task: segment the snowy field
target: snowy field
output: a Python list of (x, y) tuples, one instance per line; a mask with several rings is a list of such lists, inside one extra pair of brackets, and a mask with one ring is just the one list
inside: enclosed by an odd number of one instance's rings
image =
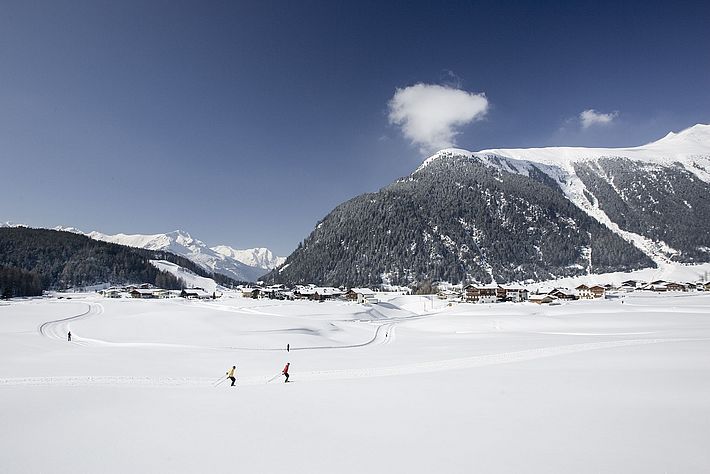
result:
[[(0, 303), (0, 471), (10, 473), (244, 472), (337, 473), (382, 472), (709, 473), (710, 467), (710, 294), (636, 294), (614, 299), (540, 307), (533, 304), (453, 305), (432, 298), (393, 296), (373, 308), (344, 302), (284, 302), (230, 297), (208, 302), (173, 300), (108, 300), (92, 295), (72, 295), (71, 299), (43, 298)], [(213, 384), (233, 365), (237, 365), (237, 387)], [(277, 376), (286, 362), (291, 362), (291, 384)]]

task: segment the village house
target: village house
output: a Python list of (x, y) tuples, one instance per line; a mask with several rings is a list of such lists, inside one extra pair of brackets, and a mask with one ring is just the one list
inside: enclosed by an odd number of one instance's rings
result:
[(589, 289), (592, 294), (593, 298), (604, 298), (606, 294), (606, 288), (602, 286), (598, 285), (595, 285), (589, 288)]
[(529, 296), (528, 301), (538, 304), (547, 304), (558, 301), (557, 298), (548, 294), (534, 294)]
[(497, 291), (497, 296), (500, 301), (518, 302), (527, 301), (529, 292), (528, 290), (522, 287), (508, 286), (500, 286)]
[(172, 297), (171, 296), (170, 291), (166, 289), (156, 288), (153, 293), (153, 297), (163, 299)]
[(187, 299), (211, 299), (212, 295), (208, 293), (202, 288), (187, 288), (182, 290), (180, 296)]
[(156, 298), (155, 291), (154, 289), (150, 289), (136, 288), (131, 291), (130, 294), (132, 298), (149, 299)]
[(577, 295), (579, 299), (591, 299), (594, 297), (590, 288), (590, 287), (584, 284), (581, 284), (575, 288)]
[(302, 286), (298, 285), (293, 293), (296, 299), (313, 299), (316, 292), (316, 287), (311, 285), (307, 286)]
[(332, 287), (318, 287), (311, 285), (306, 286), (297, 286), (293, 293), (293, 297), (300, 299), (308, 299), (318, 301), (323, 301), (331, 299), (338, 298), (343, 296), (343, 291), (338, 288)]
[(453, 302), (461, 300), (461, 294), (459, 291), (452, 289), (447, 289), (443, 290), (440, 290), (436, 293), (439, 299), (445, 300)]
[(319, 301), (323, 301), (331, 299), (339, 298), (343, 295), (343, 291), (338, 288), (330, 287), (317, 287), (311, 299)]
[(669, 282), (667, 283), (666, 284), (666, 290), (669, 291), (687, 291), (687, 287), (684, 285), (679, 283), (673, 282)]
[(495, 282), (490, 284), (483, 285), (477, 284), (470, 284), (465, 287), (465, 299), (467, 302), (484, 303), (494, 303), (498, 301), (498, 286)]
[(547, 294), (561, 300), (575, 300), (579, 299), (576, 291), (571, 289), (563, 288), (556, 288)]
[(260, 288), (248, 287), (246, 288), (242, 288), (241, 293), (242, 291), (242, 296), (246, 298), (253, 298), (255, 299), (259, 297), (261, 290)]
[(99, 294), (106, 298), (121, 298), (123, 291), (122, 289), (114, 287), (110, 288), (99, 291)]
[(667, 282), (663, 280), (657, 280), (651, 282), (647, 284), (642, 287), (643, 290), (647, 290), (659, 292), (663, 292), (668, 291), (667, 286)]
[(369, 305), (378, 303), (378, 300), (374, 291), (368, 288), (352, 288), (347, 291), (345, 295), (346, 299), (355, 301), (360, 304), (369, 304)]
[(589, 291), (591, 291), (594, 298), (602, 298), (606, 297), (606, 288), (600, 285), (589, 286)]

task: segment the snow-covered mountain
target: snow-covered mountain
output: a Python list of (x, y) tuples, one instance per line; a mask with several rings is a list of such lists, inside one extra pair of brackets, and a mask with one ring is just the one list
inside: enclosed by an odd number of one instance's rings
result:
[(270, 270), (280, 265), (285, 261), (285, 257), (280, 257), (276, 256), (267, 248), (262, 247), (258, 248), (240, 250), (224, 245), (211, 247), (211, 249), (227, 257), (234, 259), (251, 266)]
[(281, 266), (269, 275), (268, 280), (292, 282), (308, 281), (327, 284), (373, 284), (381, 282), (404, 284), (413, 281), (444, 279), (450, 281), (474, 280), (499, 282), (544, 279), (616, 271), (626, 271), (673, 262), (696, 263), (710, 261), (710, 125), (697, 125), (643, 146), (626, 148), (557, 147), (522, 149), (493, 149), (474, 152), (458, 149), (443, 150), (428, 159), (410, 175), (376, 192), (359, 196), (337, 207), (317, 225), (313, 232)]
[[(505, 171), (529, 176), (531, 172), (541, 171), (557, 183), (568, 199), (587, 214), (639, 248), (658, 264), (669, 262), (671, 258), (682, 256), (683, 249), (673, 247), (673, 237), (679, 233), (679, 229), (659, 229), (676, 223), (672, 212), (688, 214), (685, 224), (689, 226), (688, 232), (693, 232), (695, 217), (706, 222), (710, 212), (710, 203), (701, 199), (697, 211), (682, 195), (696, 198), (707, 193), (710, 176), (710, 125), (698, 124), (677, 133), (671, 132), (657, 141), (637, 147), (616, 148), (555, 147), (520, 149), (491, 149), (474, 152), (457, 149), (442, 150), (426, 160), (418, 170), (423, 169), (438, 158), (455, 156), (479, 159), (486, 164)], [(710, 250), (701, 245), (699, 250), (710, 258)]]
[[(95, 231), (84, 233), (74, 228), (66, 228), (59, 227), (55, 229), (81, 233), (94, 239), (128, 246), (153, 250), (163, 250), (186, 257), (207, 270), (223, 274), (240, 281), (254, 281), (283, 261), (283, 258), (273, 256), (272, 252), (265, 248), (238, 250), (225, 246), (208, 247), (205, 243), (192, 237), (189, 233), (179, 230), (163, 234), (120, 234), (110, 235)], [(241, 261), (240, 256), (244, 257), (246, 261)]]

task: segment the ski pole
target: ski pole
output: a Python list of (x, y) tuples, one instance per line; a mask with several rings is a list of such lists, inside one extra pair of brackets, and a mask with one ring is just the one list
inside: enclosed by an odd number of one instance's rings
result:
[(280, 373), (278, 373), (275, 375), (266, 382), (267, 384), (274, 380), (281, 375), (283, 374)]
[(218, 379), (212, 382), (212, 384), (215, 384), (221, 381), (222, 379), (223, 378), (227, 376), (223, 376)]
[(216, 387), (220, 385), (222, 385), (220, 384), (227, 380), (227, 379), (226, 375), (220, 382), (215, 385), (214, 386)]

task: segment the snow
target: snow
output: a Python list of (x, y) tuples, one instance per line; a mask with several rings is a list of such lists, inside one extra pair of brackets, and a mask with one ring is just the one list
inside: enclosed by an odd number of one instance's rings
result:
[(160, 270), (167, 272), (182, 280), (188, 288), (201, 288), (211, 294), (216, 291), (221, 291), (222, 289), (213, 279), (199, 276), (187, 269), (168, 261), (160, 260), (150, 260), (151, 264)]
[(568, 199), (583, 211), (635, 246), (651, 258), (659, 266), (670, 264), (672, 256), (678, 252), (663, 242), (656, 242), (644, 236), (622, 229), (600, 208), (598, 202), (590, 203), (584, 194), (587, 190), (581, 179), (576, 175), (574, 164), (578, 162), (593, 161), (607, 157), (621, 157), (652, 165), (665, 166), (675, 166), (679, 164), (705, 182), (710, 184), (710, 125), (698, 124), (677, 133), (671, 133), (657, 141), (637, 147), (613, 148), (556, 147), (518, 149), (491, 149), (474, 152), (454, 148), (442, 150), (425, 160), (417, 170), (419, 171), (441, 157), (459, 156), (476, 157), (488, 165), (505, 171), (528, 175), (533, 165), (552, 178), (560, 187)]
[[(143, 248), (151, 250), (162, 250), (186, 257), (208, 271), (221, 273), (237, 280), (255, 281), (269, 270), (283, 262), (285, 258), (274, 256), (268, 248), (259, 248), (240, 250), (224, 245), (209, 247), (203, 242), (194, 238), (187, 232), (180, 230), (176, 230), (165, 234), (121, 234), (109, 235), (94, 231), (84, 235), (94, 239), (139, 248)], [(68, 230), (79, 233), (83, 232), (73, 228), (56, 228), (56, 230)]]
[(665, 137), (651, 143), (637, 147), (615, 148), (554, 147), (519, 149), (492, 149), (478, 151), (476, 155), (493, 155), (554, 166), (569, 170), (574, 162), (592, 160), (602, 157), (625, 157), (640, 161), (665, 165), (671, 165), (680, 162), (706, 182), (710, 181), (707, 165), (704, 172), (692, 164), (694, 159), (702, 160), (706, 165), (710, 163), (710, 125), (698, 124), (676, 134), (672, 132)]
[(618, 272), (599, 274), (594, 274), (550, 280), (527, 286), (533, 291), (543, 288), (575, 288), (581, 284), (592, 285), (605, 285), (610, 284), (619, 287), (624, 281), (633, 280), (643, 282), (649, 282), (660, 280), (683, 283), (693, 283), (710, 281), (710, 263), (691, 265), (686, 265), (675, 263), (662, 264), (657, 268), (649, 268), (628, 272)]
[[(71, 294), (71, 299), (39, 298), (0, 302), (0, 456), (3, 472), (278, 472), (308, 473), (353, 472), (707, 472), (710, 468), (707, 435), (710, 425), (710, 293), (656, 294), (637, 292), (618, 299), (571, 302), (552, 307), (532, 304), (452, 305), (436, 298), (377, 293), (382, 303), (366, 307), (355, 303), (254, 300), (231, 293), (210, 301), (105, 299), (92, 294)], [(212, 386), (232, 364), (237, 366), (237, 387)], [(290, 361), (292, 383), (266, 382), (280, 371)], [(68, 329), (74, 334), (72, 342), (65, 341)]]
[(264, 247), (240, 250), (224, 245), (221, 245), (210, 248), (220, 254), (237, 260), (250, 266), (270, 270), (275, 268), (284, 263), (286, 258), (274, 256), (269, 249)]

